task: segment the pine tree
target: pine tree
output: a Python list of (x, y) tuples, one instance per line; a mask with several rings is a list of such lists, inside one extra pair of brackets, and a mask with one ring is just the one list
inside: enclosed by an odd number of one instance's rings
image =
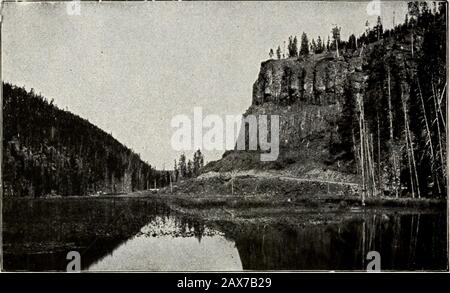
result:
[(316, 43), (314, 39), (313, 38), (311, 42), (310, 51), (312, 51), (313, 53), (317, 53), (317, 47)]
[(203, 155), (200, 150), (199, 148), (194, 154), (193, 161), (193, 175), (196, 176), (200, 175), (200, 171), (203, 166)]
[(341, 28), (340, 28), (336, 26), (332, 28), (332, 35), (333, 41), (331, 45), (331, 49), (334, 50), (336, 50), (337, 57), (339, 57), (339, 44), (341, 40), (340, 38), (340, 34)]
[(348, 48), (352, 50), (356, 50), (357, 48), (356, 42), (356, 38), (354, 34), (353, 34), (349, 37), (348, 44)]
[(178, 165), (176, 159), (174, 161), (174, 177), (175, 181), (178, 181), (179, 173)]
[(293, 40), (292, 53), (293, 53), (292, 57), (298, 57), (298, 43), (296, 35)]
[(306, 33), (303, 32), (302, 35), (301, 40), (300, 55), (303, 56), (307, 56), (309, 53), (309, 42)]
[(179, 161), (179, 171), (181, 178), (185, 178), (187, 177), (187, 173), (186, 158), (185, 153), (181, 154)]
[(415, 20), (417, 19), (420, 13), (419, 4), (419, 2), (417, 1), (412, 1), (408, 2), (408, 14), (411, 16), (410, 21), (414, 19)]
[(324, 44), (323, 46), (322, 40), (320, 36), (318, 36), (317, 41), (317, 52), (315, 52), (319, 54), (322, 53), (324, 50)]
[(365, 27), (365, 35), (368, 36), (369, 36), (370, 32), (370, 24), (368, 20), (366, 20)]
[(288, 56), (289, 58), (298, 57), (298, 51), (297, 40), (296, 35), (294, 38), (291, 36), (290, 35), (288, 42)]
[(377, 20), (377, 24), (375, 28), (376, 29), (377, 39), (380, 40), (382, 38), (383, 34), (383, 27), (381, 19), (381, 16), (378, 16)]
[(186, 174), (187, 178), (192, 178), (193, 176), (193, 164), (191, 160), (189, 158), (187, 165)]
[(350, 80), (346, 80), (344, 84), (343, 91), (343, 97), (342, 114), (337, 124), (338, 128), (338, 134), (340, 137), (340, 143), (339, 148), (334, 152), (344, 152), (345, 159), (350, 160), (354, 159), (354, 152), (355, 144), (354, 146), (353, 136), (355, 132), (355, 126), (357, 125), (356, 116), (356, 102), (352, 91), (351, 84)]
[(281, 59), (281, 49), (279, 45), (276, 51), (278, 61), (279, 60)]
[(200, 157), (200, 163), (199, 161), (200, 165), (200, 169), (204, 167), (204, 157), (202, 153)]

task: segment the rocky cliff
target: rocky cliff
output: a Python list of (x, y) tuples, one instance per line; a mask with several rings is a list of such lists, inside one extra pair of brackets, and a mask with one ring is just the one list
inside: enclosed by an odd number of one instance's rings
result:
[[(273, 162), (259, 162), (259, 152), (239, 151), (227, 152), (222, 160), (208, 166), (217, 171), (225, 171), (236, 168), (243, 169), (287, 169), (297, 173), (305, 173), (325, 166), (332, 167), (334, 160), (331, 156), (330, 146), (339, 142), (338, 124), (343, 112), (344, 96), (344, 88), (349, 85), (353, 94), (362, 90), (368, 75), (362, 69), (364, 58), (359, 56), (358, 52), (337, 59), (334, 52), (320, 54), (312, 55), (302, 59), (292, 58), (280, 60), (269, 60), (262, 63), (259, 75), (253, 86), (253, 95), (252, 104), (244, 115), (279, 115), (280, 123), (280, 154), (277, 160)], [(343, 164), (339, 163), (339, 167), (343, 168)]]
[(414, 196), (429, 196), (444, 195), (446, 190), (446, 136), (445, 132), (446, 102), (445, 27), (442, 15), (435, 16), (434, 21), (426, 23), (420, 19), (414, 25), (406, 24), (384, 34), (384, 38), (365, 43), (355, 49), (343, 49), (339, 55), (332, 50), (319, 54), (311, 54), (307, 56), (262, 62), (260, 72), (253, 86), (253, 100), (245, 115), (279, 115), (279, 138), (280, 152), (277, 161), (265, 162), (260, 161), (260, 151), (241, 150), (227, 151), (221, 160), (206, 165), (205, 171), (256, 170), (275, 170), (279, 173), (317, 179), (362, 182), (371, 189), (372, 194), (387, 190), (390, 194), (402, 192)]

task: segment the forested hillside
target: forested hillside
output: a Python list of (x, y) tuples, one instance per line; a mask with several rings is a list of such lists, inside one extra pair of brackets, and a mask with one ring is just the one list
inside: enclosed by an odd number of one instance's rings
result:
[(385, 195), (416, 197), (444, 197), (447, 193), (447, 109), (446, 20), (447, 4), (443, 2), (409, 2), (405, 22), (389, 30), (383, 30), (383, 21), (380, 16), (375, 26), (369, 28), (360, 36), (351, 35), (348, 41), (342, 40), (339, 26), (331, 28), (332, 40), (323, 45), (321, 40), (309, 43), (306, 34), (302, 36), (299, 50), (296, 37), (289, 39), (288, 54), (282, 53), (279, 46), (275, 59), (272, 49), (269, 54), (270, 59), (262, 63), (260, 73), (253, 87), (253, 102), (244, 115), (280, 115), (280, 155), (275, 162), (260, 162), (259, 152), (235, 151), (225, 153), (223, 159), (206, 165), (206, 170), (221, 171), (240, 169), (276, 169), (295, 176), (336, 181), (351, 181), (360, 183), (364, 194), (371, 196)]
[(37, 197), (51, 195), (89, 195), (97, 193), (119, 193), (145, 189), (156, 185), (161, 186), (166, 184), (168, 173), (155, 170), (135, 153), (120, 143), (113, 137), (87, 121), (69, 112), (60, 109), (40, 95), (4, 82), (3, 89), (4, 136), (3, 141), (4, 152), (3, 157), (4, 170), (3, 179), (5, 196), (30, 196)]

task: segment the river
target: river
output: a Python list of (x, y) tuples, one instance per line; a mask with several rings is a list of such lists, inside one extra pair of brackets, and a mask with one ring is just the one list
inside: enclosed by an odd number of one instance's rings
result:
[(369, 262), (366, 258), (369, 251), (378, 251), (381, 257), (381, 270), (445, 270), (447, 266), (447, 223), (445, 213), (434, 212), (420, 213), (387, 212), (382, 210), (352, 210), (341, 222), (299, 223), (298, 227), (285, 227), (281, 224), (261, 224), (243, 221), (238, 224), (218, 221), (210, 222), (173, 212), (163, 203), (150, 198), (111, 197), (101, 198), (73, 198), (59, 199), (10, 199), (4, 201), (3, 245), (4, 249), (4, 271), (64, 271), (69, 261), (65, 258), (70, 250), (80, 252), (82, 270), (98, 271), (213, 271), (270, 270), (364, 270)]

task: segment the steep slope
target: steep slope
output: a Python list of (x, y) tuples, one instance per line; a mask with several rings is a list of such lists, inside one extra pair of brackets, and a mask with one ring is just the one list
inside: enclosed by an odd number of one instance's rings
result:
[[(277, 160), (273, 162), (261, 162), (259, 158), (259, 152), (241, 151), (235, 151), (226, 153), (221, 161), (210, 165), (214, 171), (227, 171), (234, 168), (247, 169), (287, 169), (298, 175), (303, 175), (312, 170), (329, 166), (340, 158), (332, 158), (332, 147), (339, 142), (339, 132), (337, 126), (343, 113), (344, 95), (344, 86), (350, 86), (352, 92), (356, 92), (362, 87), (367, 74), (362, 71), (362, 60), (355, 51), (355, 56), (336, 58), (332, 52), (310, 56), (302, 60), (293, 58), (281, 60), (270, 60), (262, 63), (260, 73), (253, 87), (253, 102), (244, 115), (279, 115), (280, 123), (280, 154)], [(345, 157), (343, 153), (338, 155)]]
[(406, 194), (412, 196), (446, 196), (446, 189), (446, 86), (446, 35), (445, 20), (446, 8), (444, 3), (435, 14), (426, 9), (406, 23), (384, 33), (381, 38), (369, 40), (364, 36), (358, 38), (360, 46), (351, 49), (346, 43), (338, 56), (333, 50), (301, 57), (266, 61), (262, 63), (259, 75), (254, 84), (252, 104), (244, 115), (279, 115), (280, 125), (280, 155), (275, 162), (261, 162), (260, 151), (230, 151), (225, 153), (222, 159), (206, 166), (204, 171), (257, 170), (271, 170), (301, 177), (362, 182), (364, 190), (368, 190), (373, 194), (384, 192), (390, 194)]
[(165, 174), (155, 170), (148, 164), (142, 161), (139, 156), (111, 136), (87, 121), (67, 111), (61, 110), (41, 96), (4, 82), (3, 90), (4, 135), (3, 142), (4, 151), (3, 155), (4, 169), (3, 179), (5, 196), (32, 196), (36, 197), (50, 195), (85, 195), (99, 192), (106, 193), (114, 193), (129, 192), (146, 188), (148, 183), (153, 184), (154, 180), (158, 180), (158, 186), (164, 184)]

